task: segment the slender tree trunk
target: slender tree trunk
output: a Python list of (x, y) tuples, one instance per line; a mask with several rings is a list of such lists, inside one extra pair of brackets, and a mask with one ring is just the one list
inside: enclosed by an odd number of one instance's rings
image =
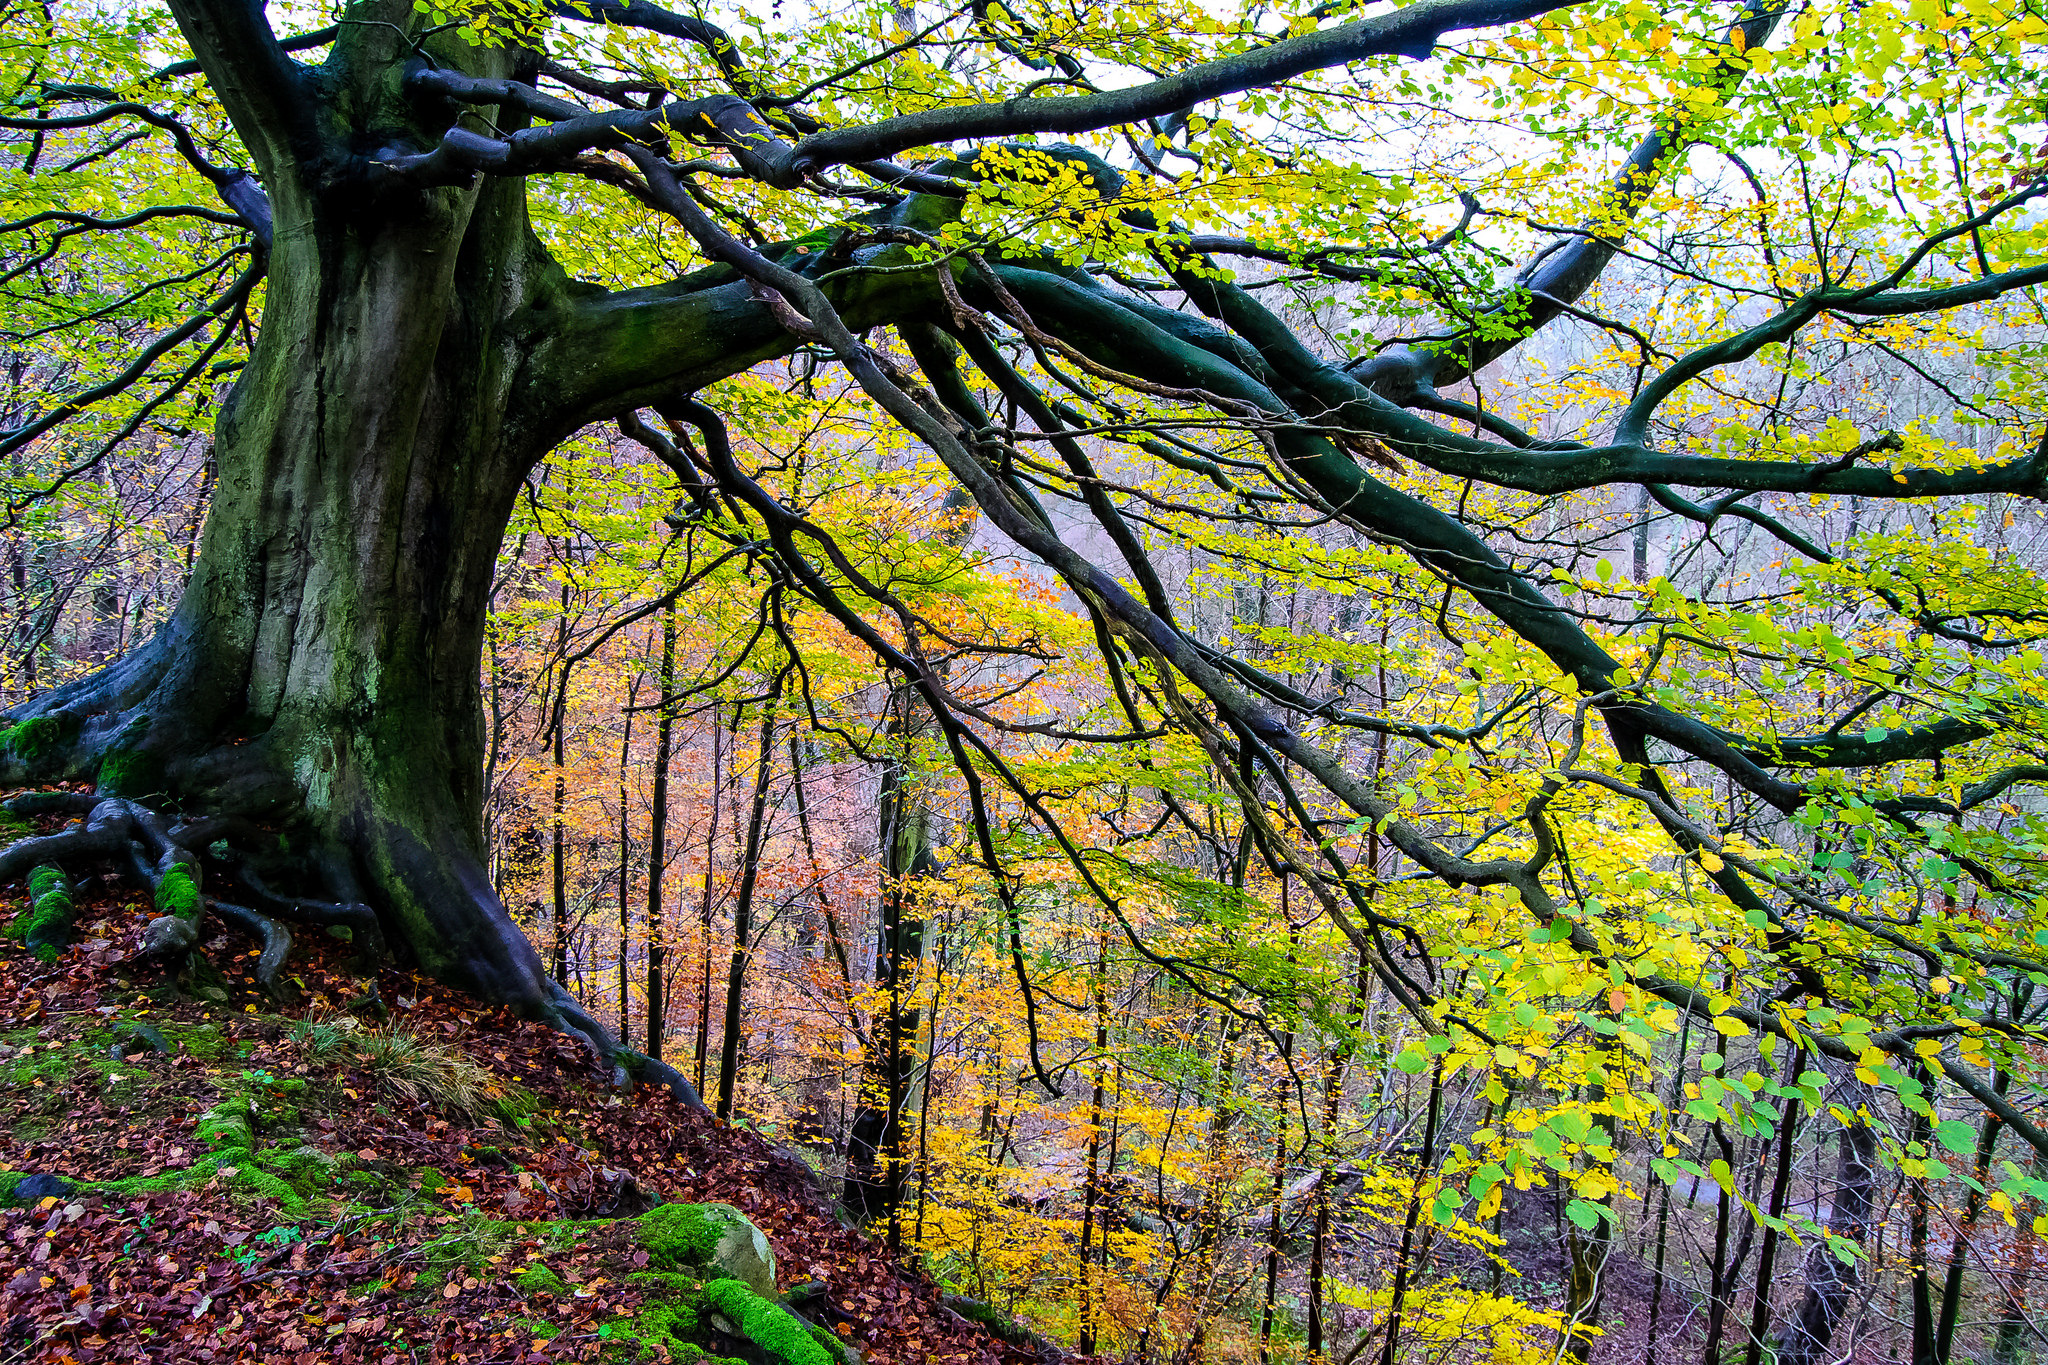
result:
[(1270, 1218), (1259, 1331), (1259, 1354), (1261, 1365), (1268, 1365), (1272, 1357), (1272, 1337), (1276, 1314), (1277, 1291), (1283, 1256), (1285, 1175), (1288, 1125), (1283, 1107), (1276, 1125), (1271, 1172), (1271, 1189)]
[(914, 757), (915, 743), (929, 722), (929, 715), (907, 686), (896, 689), (890, 700), (891, 759), (883, 770), (880, 798), (882, 896), (874, 975), (885, 999), (880, 1016), (873, 1022), (859, 1105), (849, 1131), (844, 1204), (864, 1222), (891, 1218), (900, 1206), (903, 1186), (902, 1138), (910, 1049), (920, 1022), (908, 989), (922, 959), (925, 924), (919, 905), (920, 883), (938, 871), (933, 851), (934, 817)]
[[(1860, 1283), (1859, 1262), (1840, 1260), (1825, 1242), (1817, 1242), (1807, 1251), (1805, 1275), (1806, 1287), (1801, 1303), (1786, 1324), (1778, 1342), (1775, 1365), (1818, 1365), (1828, 1358), (1828, 1350)], [(1852, 1079), (1848, 1099), (1849, 1120), (1840, 1134), (1840, 1154), (1828, 1224), (1829, 1234), (1861, 1247), (1867, 1238), (1876, 1201), (1877, 1136), (1862, 1109), (1868, 1090)]]
[(1103, 917), (1098, 915), (1091, 997), (1095, 1023), (1092, 1087), (1087, 1121), (1089, 1136), (1085, 1167), (1082, 1225), (1079, 1242), (1080, 1327), (1075, 1348), (1082, 1354), (1094, 1354), (1096, 1346), (1097, 1285), (1090, 1265), (1102, 1193), (1101, 1153), (1108, 1068), (1109, 1016), (1106, 957), (1109, 931)]
[(1205, 1148), (1202, 1197), (1198, 1218), (1193, 1289), (1196, 1296), (1197, 1316), (1183, 1358), (1187, 1365), (1201, 1365), (1207, 1357), (1207, 1331), (1216, 1274), (1216, 1258), (1222, 1239), (1228, 1178), (1227, 1162), (1228, 1136), (1238, 1117), (1232, 1103), (1237, 1059), (1234, 1020), (1224, 1019), (1212, 1094), (1213, 1105)]
[[(1908, 1217), (1909, 1279), (1911, 1306), (1911, 1365), (1935, 1365), (1935, 1332), (1929, 1252), (1929, 1228), (1930, 1196), (1926, 1178), (1910, 1178), (1907, 1191)], [(1932, 1138), (1932, 1119), (1916, 1112), (1909, 1128), (1909, 1142), (1927, 1143)], [(1928, 1084), (1925, 1095), (1932, 1102), (1937, 1097), (1934, 1087)], [(1916, 1075), (1925, 1086), (1929, 1080), (1923, 1068)]]
[[(666, 1034), (667, 1001), (665, 975), (667, 946), (664, 903), (669, 797), (668, 785), (673, 743), (675, 670), (677, 635), (676, 611), (672, 603), (663, 614), (661, 659), (657, 682), (657, 714), (648, 857), (648, 882), (645, 921), (648, 940), (646, 1007), (646, 1053), (659, 1061)], [(701, 1065), (695, 1083), (702, 1093)]]
[[(1991, 1365), (2019, 1365), (2023, 1346), (2029, 1341), (2048, 1345), (2040, 1326), (2029, 1312), (2028, 1297), (2040, 1251), (2041, 1239), (2034, 1230), (2034, 1219), (2044, 1207), (2035, 1201), (2024, 1201), (2016, 1211), (2015, 1250), (2005, 1282), (2007, 1290), (1990, 1354)], [(2048, 1161), (2037, 1153), (2030, 1162), (2029, 1173), (2036, 1181), (2048, 1173)]]
[[(1971, 1238), (1982, 1212), (1985, 1190), (1988, 1186), (1990, 1167), (2003, 1123), (1996, 1115), (1987, 1114), (1980, 1127), (1973, 1155), (1972, 1172), (1975, 1184), (1966, 1195), (1964, 1211), (1952, 1243), (1942, 1291), (1934, 1348), (1935, 1358), (1944, 1365), (1949, 1361), (1960, 1311)], [(1994, 1072), (1993, 1091), (2003, 1097), (2010, 1085), (2010, 1070), (2001, 1068)]]
[[(1745, 1365), (1761, 1365), (1772, 1304), (1775, 1264), (1779, 1235), (1776, 1226), (1766, 1224), (1760, 1249), (1753, 1296), (1753, 1309)], [(1784, 1100), (1780, 1124), (1776, 1166), (1766, 1211), (1771, 1220), (1783, 1218), (1791, 1173), (1793, 1148), (1799, 1126), (1796, 1101)], [(1803, 1068), (1804, 1048), (1795, 1048), (1787, 1064), (1782, 1087), (1788, 1089)]]
[[(1707, 1336), (1703, 1354), (1704, 1365), (1719, 1365), (1720, 1351), (1732, 1289), (1728, 1253), (1734, 1200), (1730, 1189), (1722, 1188), (1717, 1199)], [(1722, 1158), (1729, 1168), (1731, 1183), (1735, 1177), (1735, 1149), (1722, 1124), (1717, 1121), (1710, 1131)], [(1727, 1050), (1727, 1035), (1717, 1035), (1715, 1055), (1723, 1060), (1724, 1069)]]
[[(1346, 1073), (1355, 1050), (1355, 1040), (1347, 1036), (1333, 1048), (1325, 1069), (1322, 1099), (1322, 1131), (1323, 1159), (1315, 1187), (1313, 1227), (1306, 1290), (1306, 1348), (1311, 1358), (1322, 1358), (1326, 1340), (1325, 1302), (1327, 1297), (1328, 1257), (1334, 1210), (1331, 1194), (1336, 1151), (1335, 1134), (1341, 1110)], [(1363, 1028), (1370, 982), (1368, 964), (1360, 954), (1355, 965), (1352, 1027)]]
[[(887, 1217), (893, 1230), (899, 1226), (905, 1172), (902, 1152), (909, 1048), (919, 1029), (918, 1012), (905, 1004), (905, 988), (923, 958), (924, 930), (917, 883), (936, 874), (941, 819), (931, 804), (932, 790), (918, 761), (918, 742), (930, 732), (935, 721), (906, 679), (891, 693), (888, 730), (894, 747), (882, 774), (877, 830), (883, 885), (875, 978), (886, 994), (886, 1014), (870, 1024), (858, 1102), (846, 1141), (847, 1174), (841, 1195), (845, 1207), (864, 1222)], [(953, 549), (965, 544), (977, 521), (971, 498), (955, 487), (941, 501), (942, 524), (932, 539)], [(933, 333), (914, 328), (907, 336), (915, 347)]]
[(1435, 1162), (1435, 1148), (1441, 1111), (1443, 1070), (1440, 1057), (1433, 1067), (1428, 1096), (1424, 1135), (1413, 1191), (1408, 1202), (1401, 1239), (1397, 1251), (1390, 1295), (1385, 1339), (1381, 1355), (1381, 1365), (1393, 1365), (1397, 1358), (1398, 1345), (1411, 1267), (1411, 1254), (1422, 1207), (1421, 1188)]
[[(1656, 1365), (1659, 1343), (1658, 1330), (1666, 1283), (1665, 1271), (1671, 1190), (1669, 1183), (1660, 1180), (1660, 1203), (1656, 1224), (1655, 1249), (1652, 1273), (1653, 1285), (1646, 1332), (1645, 1365)], [(1678, 1110), (1685, 1071), (1684, 1059), (1688, 1056), (1691, 1018), (1689, 1013), (1683, 1017), (1672, 1071), (1670, 1097), (1666, 1104), (1667, 1112)]]
[(566, 766), (566, 709), (571, 667), (567, 654), (569, 588), (565, 582), (561, 589), (560, 622), (557, 644), (558, 674), (551, 725), (554, 780), (551, 830), (552, 838), (552, 927), (554, 975), (558, 981), (566, 979), (568, 958), (568, 907), (565, 838), (565, 815), (567, 799)]
[[(697, 920), (704, 967), (699, 994), (693, 1062), (697, 1083), (701, 1089), (707, 1066), (709, 1043), (709, 964), (712, 952), (712, 931), (715, 896), (718, 838), (723, 801), (724, 775), (722, 771), (725, 731), (719, 709), (714, 707), (712, 714), (712, 766), (704, 869)], [(735, 708), (734, 737), (736, 742), (739, 717)]]
[(622, 1038), (630, 1038), (630, 960), (631, 926), (630, 900), (631, 886), (630, 810), (627, 777), (630, 764), (632, 733), (640, 676), (637, 671), (631, 682), (623, 719), (618, 788), (619, 810), (619, 865), (617, 891), (618, 925), (617, 983), (619, 1020), (618, 1034)]
[(780, 691), (788, 672), (776, 675), (762, 717), (756, 767), (738, 886), (735, 894), (732, 950), (728, 970), (723, 1022), (716, 1115), (727, 1120), (732, 1118), (738, 1077), (746, 962), (750, 946), (753, 897), (758, 878), (773, 757), (773, 742)]

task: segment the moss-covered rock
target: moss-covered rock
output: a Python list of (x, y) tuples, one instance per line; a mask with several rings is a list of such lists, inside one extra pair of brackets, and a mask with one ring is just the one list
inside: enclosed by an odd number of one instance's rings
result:
[(639, 1238), (654, 1269), (677, 1271), (699, 1270), (746, 1284), (755, 1293), (772, 1300), (777, 1294), (774, 1251), (763, 1233), (737, 1209), (727, 1204), (676, 1204), (660, 1205), (639, 1217)]
[(254, 1147), (253, 1118), (251, 1102), (247, 1096), (226, 1097), (201, 1116), (195, 1130), (195, 1138), (200, 1143), (216, 1149), (238, 1148), (246, 1150)]

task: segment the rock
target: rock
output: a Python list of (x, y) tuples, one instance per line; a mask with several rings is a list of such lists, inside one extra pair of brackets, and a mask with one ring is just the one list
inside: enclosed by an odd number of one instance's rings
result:
[(777, 1297), (774, 1251), (763, 1233), (735, 1207), (715, 1204), (663, 1204), (640, 1216), (640, 1237), (656, 1270), (701, 1270), (743, 1283), (756, 1294), (772, 1301)]
[(152, 919), (145, 927), (142, 937), (142, 950), (145, 955), (167, 957), (190, 951), (198, 942), (200, 930), (197, 920), (175, 915), (163, 915)]
[(119, 1059), (147, 1051), (166, 1056), (170, 1051), (169, 1044), (158, 1030), (148, 1024), (130, 1020), (117, 1023), (113, 1030), (113, 1040), (108, 1049), (109, 1056)]
[(46, 1198), (66, 1198), (76, 1191), (76, 1185), (61, 1177), (45, 1174), (34, 1174), (23, 1177), (15, 1183), (11, 1196), (11, 1203), (32, 1205)]

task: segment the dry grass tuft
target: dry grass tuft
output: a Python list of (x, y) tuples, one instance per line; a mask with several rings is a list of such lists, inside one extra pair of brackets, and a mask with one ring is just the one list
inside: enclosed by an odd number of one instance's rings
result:
[(347, 1015), (305, 1019), (294, 1031), (294, 1039), (318, 1057), (344, 1051), (385, 1090), (409, 1104), (434, 1107), (472, 1119), (487, 1114), (515, 1122), (527, 1106), (527, 1097), (456, 1047), (424, 1036), (405, 1024), (373, 1028)]

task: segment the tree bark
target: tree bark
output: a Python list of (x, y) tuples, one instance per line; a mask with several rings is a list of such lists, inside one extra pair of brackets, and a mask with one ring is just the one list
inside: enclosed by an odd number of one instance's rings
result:
[(863, 1222), (887, 1219), (894, 1228), (903, 1193), (902, 1133), (912, 1060), (910, 1045), (919, 1028), (919, 1014), (907, 991), (923, 956), (924, 923), (917, 884), (938, 870), (933, 853), (933, 815), (912, 750), (929, 722), (929, 713), (906, 685), (892, 694), (890, 728), (898, 750), (884, 767), (879, 805), (883, 891), (873, 979), (885, 994), (881, 1015), (872, 1022), (859, 1104), (849, 1129), (843, 1203)]
[[(648, 937), (646, 1054), (660, 1060), (664, 1043), (667, 999), (665, 978), (666, 930), (664, 919), (664, 887), (667, 857), (668, 784), (673, 745), (676, 626), (673, 604), (663, 614), (661, 661), (657, 685), (657, 720), (648, 862), (646, 925)], [(700, 1067), (696, 1083), (701, 1091), (702, 1075)], [(714, 749), (714, 782), (717, 755)]]
[(786, 672), (775, 677), (761, 722), (760, 738), (739, 882), (735, 895), (733, 937), (725, 1000), (716, 1117), (729, 1120), (733, 1114), (740, 1058), (741, 1021), (746, 961), (750, 945), (752, 908), (763, 843), (765, 818), (771, 774), (777, 706)]
[[(1798, 1308), (1787, 1322), (1777, 1344), (1776, 1365), (1821, 1365), (1860, 1283), (1859, 1262), (1839, 1259), (1825, 1241), (1812, 1246), (1806, 1258), (1806, 1289)], [(1828, 1227), (1829, 1234), (1861, 1247), (1868, 1235), (1876, 1196), (1877, 1136), (1862, 1111), (1863, 1085), (1852, 1080), (1846, 1120), (1840, 1134), (1840, 1154)]]

